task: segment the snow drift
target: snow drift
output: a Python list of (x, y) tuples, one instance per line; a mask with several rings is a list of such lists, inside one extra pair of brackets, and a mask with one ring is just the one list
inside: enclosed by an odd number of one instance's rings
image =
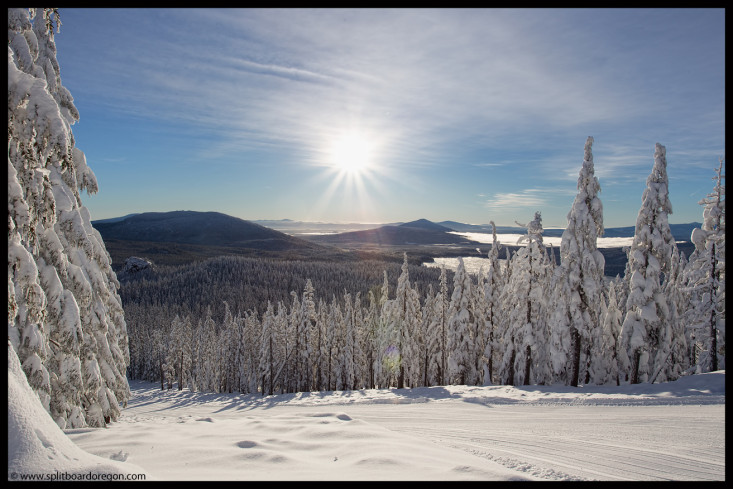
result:
[(125, 474), (145, 474), (144, 470), (138, 466), (102, 458), (84, 451), (72, 442), (51, 418), (47, 411), (43, 408), (37, 395), (31, 390), (14, 349), (9, 344), (8, 349), (8, 480), (21, 480), (32, 474), (48, 480), (58, 480), (65, 477), (69, 480), (108, 480), (114, 478), (125, 478)]

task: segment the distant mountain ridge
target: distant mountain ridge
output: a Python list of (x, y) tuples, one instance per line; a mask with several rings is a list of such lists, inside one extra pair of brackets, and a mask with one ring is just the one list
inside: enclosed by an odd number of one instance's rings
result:
[[(260, 220), (252, 221), (275, 230), (297, 234), (304, 229), (315, 235), (319, 230), (333, 234), (337, 234), (343, 230), (349, 229), (342, 232), (350, 232), (356, 229), (360, 231), (370, 231), (386, 226), (409, 227), (466, 233), (470, 232), (491, 234), (493, 228), (488, 224), (468, 224), (450, 220), (437, 222), (421, 219), (405, 223), (400, 222), (379, 224), (355, 223), (344, 224), (338, 223), (298, 221), (288, 219), (281, 220)], [(670, 224), (670, 229), (676, 241), (689, 241), (692, 229), (701, 227), (701, 223), (697, 222), (679, 224)], [(634, 237), (635, 226), (605, 228), (604, 237), (612, 238), (617, 237)], [(517, 226), (496, 226), (497, 234), (524, 234), (527, 229)], [(543, 235), (549, 237), (561, 237), (564, 229), (550, 228), (544, 230)]]
[(279, 250), (303, 247), (312, 248), (312, 243), (263, 226), (218, 212), (175, 211), (171, 212), (149, 212), (133, 215), (120, 220), (93, 221), (93, 225), (100, 233), (104, 239), (169, 243), (215, 246), (239, 246), (272, 250)]
[(441, 245), (446, 244), (479, 245), (479, 243), (453, 233), (451, 229), (424, 219), (414, 221), (397, 225), (386, 225), (373, 229), (335, 234), (318, 235), (307, 237), (310, 241), (335, 245), (366, 245), (389, 246), (412, 245)]
[(114, 269), (119, 271), (130, 256), (143, 257), (158, 264), (177, 265), (218, 256), (227, 255), (274, 258), (307, 258), (326, 255), (333, 256), (333, 251), (323, 246), (241, 219), (217, 212), (175, 211), (171, 212), (150, 212), (132, 215), (121, 219), (110, 219), (92, 222), (93, 227), (99, 231), (112, 260)]

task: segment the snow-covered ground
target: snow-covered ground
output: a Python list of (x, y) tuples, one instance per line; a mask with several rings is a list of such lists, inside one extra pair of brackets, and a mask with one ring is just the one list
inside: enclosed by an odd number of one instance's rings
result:
[[(597, 248), (611, 248), (631, 246), (633, 240), (633, 236), (629, 237), (613, 237), (615, 238), (601, 237), (597, 238)], [(459, 235), (473, 241), (490, 244), (493, 243), (493, 235), (488, 233), (457, 232), (453, 231), (451, 234)], [(526, 241), (519, 244), (516, 242), (524, 235), (520, 234), (497, 234), (497, 238), (500, 243), (510, 246), (526, 246)], [(555, 237), (543, 236), (543, 242), (545, 246), (551, 245), (557, 248), (561, 245), (562, 237)]]
[(268, 396), (161, 391), (155, 383), (131, 382), (132, 398), (119, 421), (108, 428), (65, 430), (69, 437), (82, 449), (103, 459), (144, 469), (150, 479), (205, 480), (471, 480), (725, 480), (725, 371), (685, 377), (673, 383), (614, 386), (586, 386), (575, 389), (563, 386), (462, 386), (303, 393)]

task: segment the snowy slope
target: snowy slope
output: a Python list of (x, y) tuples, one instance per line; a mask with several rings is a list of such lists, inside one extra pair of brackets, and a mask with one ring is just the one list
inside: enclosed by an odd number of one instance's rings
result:
[(119, 421), (109, 428), (68, 430), (69, 437), (82, 448), (103, 458), (124, 456), (128, 463), (139, 464), (152, 478), (186, 480), (538, 480), (725, 480), (725, 371), (682, 378), (676, 382), (654, 385), (586, 386), (575, 389), (562, 386), (459, 386), (304, 393), (268, 396), (161, 391), (154, 383), (131, 382), (132, 400)]
[[(31, 474), (40, 475), (44, 477), (61, 477), (58, 472), (79, 475), (97, 474), (100, 478), (92, 476), (92, 480), (101, 480), (102, 475), (123, 474), (145, 474), (143, 469), (130, 463), (123, 463), (113, 460), (109, 457), (98, 457), (82, 450), (70, 440), (52, 419), (42, 406), (37, 395), (31, 390), (14, 349), (9, 344), (8, 351), (8, 480), (19, 480), (24, 476)], [(105, 430), (100, 428), (99, 433), (104, 434)]]

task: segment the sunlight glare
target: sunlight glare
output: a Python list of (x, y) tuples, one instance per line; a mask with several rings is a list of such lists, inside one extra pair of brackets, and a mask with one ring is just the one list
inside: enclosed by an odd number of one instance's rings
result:
[(357, 133), (349, 133), (336, 140), (332, 147), (331, 156), (331, 162), (334, 167), (340, 171), (349, 175), (359, 175), (368, 170), (371, 164), (371, 145), (365, 137)]

